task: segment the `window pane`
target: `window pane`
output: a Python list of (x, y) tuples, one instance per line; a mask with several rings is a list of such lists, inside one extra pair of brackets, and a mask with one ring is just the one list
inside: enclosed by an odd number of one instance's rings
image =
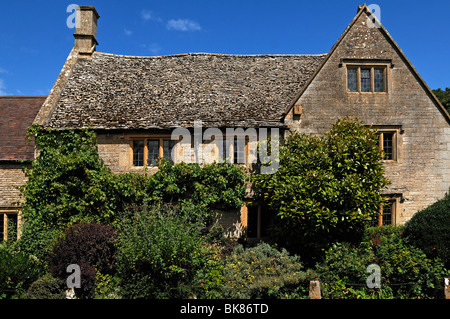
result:
[(369, 92), (371, 91), (370, 84), (370, 69), (361, 69), (361, 92)]
[(133, 165), (136, 166), (143, 166), (144, 164), (144, 141), (133, 141)]
[(7, 217), (7, 223), (8, 241), (11, 240), (17, 240), (17, 219), (18, 215), (16, 214), (8, 214)]
[(244, 164), (245, 162), (245, 140), (243, 139), (235, 139), (234, 142), (234, 163), (237, 164)]
[(357, 70), (355, 69), (348, 69), (347, 72), (347, 84), (349, 92), (356, 92), (357, 90)]
[(383, 143), (384, 159), (387, 160), (392, 160), (394, 159), (393, 148), (393, 143), (394, 133), (383, 133)]
[(167, 160), (168, 160), (172, 163), (173, 163), (172, 152), (172, 150), (175, 144), (175, 141), (173, 140), (164, 140), (163, 143), (163, 157)]
[(222, 161), (227, 161), (225, 162), (230, 163), (230, 145), (229, 141), (225, 138), (226, 139), (223, 139), (222, 147), (220, 148), (219, 149), (219, 156)]
[(393, 207), (393, 203), (387, 203), (387, 204), (383, 206), (383, 214), (382, 218), (383, 222), (383, 225), (391, 225), (392, 223), (392, 217)]
[(382, 69), (375, 69), (374, 72), (374, 91), (377, 92), (384, 92), (384, 70)]
[(147, 142), (148, 150), (148, 161), (147, 165), (151, 166), (155, 166), (157, 165), (157, 161), (159, 157), (159, 140), (150, 140)]

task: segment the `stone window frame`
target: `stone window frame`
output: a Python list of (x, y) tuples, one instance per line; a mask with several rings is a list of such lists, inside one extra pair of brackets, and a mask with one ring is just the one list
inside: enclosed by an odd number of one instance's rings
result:
[(389, 130), (383, 129), (385, 130), (378, 130), (379, 142), (379, 146), (381, 151), (384, 151), (384, 136), (388, 134), (392, 134), (392, 158), (383, 158), (384, 163), (385, 162), (389, 162), (389, 161), (393, 162), (397, 162), (398, 156), (398, 140), (397, 135), (398, 137), (398, 131), (396, 130)]
[(22, 222), (22, 217), (20, 213), (17, 209), (9, 208), (0, 208), (0, 224), (1, 228), (0, 237), (0, 242), (9, 240), (8, 239), (8, 235), (9, 231), (8, 230), (9, 220), (10, 216), (16, 216), (15, 220), (16, 224), (16, 236), (18, 236), (14, 239), (16, 240), (20, 238), (20, 226)]
[[(175, 148), (179, 141), (175, 141), (171, 139), (171, 135), (165, 134), (161, 135), (161, 134), (153, 135), (142, 135), (128, 136), (127, 138), (129, 141), (129, 166), (138, 168), (147, 167), (154, 167), (157, 165), (149, 165), (148, 160), (148, 141), (158, 140), (159, 145), (159, 157), (162, 158), (164, 157), (164, 141), (173, 141), (174, 143), (173, 148)], [(144, 141), (143, 166), (134, 165), (134, 141)], [(176, 158), (176, 151), (175, 156)]]
[[(248, 165), (249, 157), (249, 140), (248, 136), (236, 135), (233, 136), (233, 143), (229, 143), (229, 138), (228, 140), (225, 134), (222, 139), (222, 152), (218, 151), (218, 157), (220, 161), (225, 161), (228, 163), (232, 163), (238, 165)], [(244, 148), (237, 152), (236, 148), (239, 142), (237, 141), (243, 141)], [(238, 162), (239, 158), (235, 157), (237, 153), (241, 153), (244, 157), (244, 162)], [(228, 147), (229, 156), (230, 157), (226, 158), (226, 149)], [(214, 146), (217, 147), (217, 145)]]
[(391, 212), (390, 213), (390, 223), (386, 223), (384, 208), (385, 208), (384, 205), (380, 205), (378, 219), (376, 219), (376, 223), (375, 226), (381, 227), (379, 226), (393, 225), (397, 225), (398, 217), (400, 213), (401, 207), (402, 198), (402, 194), (392, 194), (390, 195), (386, 195), (386, 200), (389, 204)]
[(371, 125), (370, 128), (376, 131), (378, 136), (379, 142), (379, 147), (381, 151), (383, 151), (384, 145), (384, 135), (388, 133), (392, 135), (392, 159), (382, 159), (382, 162), (387, 164), (392, 163), (397, 163), (401, 161), (402, 147), (402, 143), (404, 131), (401, 125)]
[[(345, 89), (348, 94), (387, 94), (389, 91), (389, 82), (390, 74), (389, 69), (393, 68), (392, 60), (368, 59), (342, 59), (339, 65), (340, 67), (344, 66), (345, 72)], [(370, 69), (370, 91), (365, 92), (361, 90), (361, 69)], [(375, 91), (375, 69), (379, 69), (383, 70), (383, 90), (379, 92)], [(356, 70), (356, 91), (350, 91), (348, 85), (348, 70), (351, 69)]]

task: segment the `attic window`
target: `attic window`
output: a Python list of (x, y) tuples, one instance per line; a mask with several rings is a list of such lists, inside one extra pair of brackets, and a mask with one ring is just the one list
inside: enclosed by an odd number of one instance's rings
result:
[(374, 93), (387, 92), (387, 67), (383, 65), (359, 65), (347, 64), (347, 92), (353, 92), (357, 93), (361, 92), (366, 93)]

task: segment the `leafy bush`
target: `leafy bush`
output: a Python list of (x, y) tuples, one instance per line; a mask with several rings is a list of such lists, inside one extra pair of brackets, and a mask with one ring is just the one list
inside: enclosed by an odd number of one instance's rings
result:
[(241, 245), (237, 246), (231, 256), (226, 260), (226, 264), (224, 270), (225, 281), (224, 288), (224, 296), (228, 298), (305, 298), (308, 294), (309, 281), (307, 281), (307, 274), (302, 271), (303, 267), (298, 256), (291, 256), (284, 248), (280, 251), (266, 243), (260, 243), (256, 247), (250, 248), (245, 248)]
[(418, 212), (405, 224), (404, 235), (408, 242), (424, 251), (430, 258), (438, 257), (442, 259), (447, 267), (450, 268), (450, 195), (428, 207)]
[[(441, 261), (437, 259), (433, 260), (427, 258), (423, 252), (417, 248), (408, 246), (402, 238), (401, 232), (402, 227), (384, 227), (382, 228), (371, 228), (366, 232), (364, 241), (358, 245), (347, 243), (336, 243), (327, 251), (325, 261), (316, 267), (316, 272), (319, 276), (322, 283), (324, 297), (336, 299), (341, 298), (443, 298), (443, 278), (446, 272)], [(379, 265), (381, 272), (381, 288), (368, 289), (366, 282), (371, 273), (366, 271), (371, 264)]]
[(202, 265), (197, 271), (193, 280), (192, 295), (200, 299), (223, 298), (223, 287), (225, 279), (223, 271), (224, 267), (223, 252), (225, 248), (220, 246), (217, 244), (211, 244), (207, 243), (203, 248), (204, 257), (204, 261)]
[(304, 263), (320, 255), (322, 250), (328, 247), (330, 243), (337, 241), (359, 240), (364, 227), (378, 212), (379, 207), (382, 202), (381, 190), (388, 182), (384, 176), (384, 171), (381, 161), (382, 155), (379, 149), (376, 133), (362, 123), (348, 118), (337, 121), (329, 132), (323, 136), (304, 135), (294, 132), (288, 137), (280, 151), (279, 168), (275, 174), (253, 176), (256, 192), (261, 200), (267, 204), (270, 209), (276, 212), (275, 225), (273, 233), (277, 241), (291, 251), (301, 253)]
[(98, 299), (121, 299), (119, 283), (119, 278), (115, 276), (107, 274), (103, 276), (100, 272), (96, 272), (96, 281), (95, 290), (93, 294), (93, 298)]
[(203, 229), (202, 225), (190, 222), (188, 217), (184, 216), (179, 210), (172, 209), (166, 205), (152, 206), (150, 210), (144, 210), (125, 214), (122, 220), (117, 223), (119, 237), (117, 246), (118, 250), (117, 266), (122, 295), (126, 298), (167, 298), (188, 297), (192, 292), (192, 283), (198, 270), (202, 268), (207, 260), (209, 254), (202, 236)]
[(98, 153), (95, 133), (87, 130), (77, 131), (68, 130), (55, 132), (48, 130), (43, 130), (38, 126), (32, 126), (29, 130), (29, 134), (34, 137), (40, 155), (33, 161), (31, 169), (27, 170), (27, 182), (23, 185), (22, 190), (24, 197), (23, 213), (25, 218), (21, 241), (22, 249), (37, 256), (40, 260), (47, 254), (57, 238), (69, 225), (78, 222), (97, 222), (110, 223), (116, 211), (121, 209), (121, 198), (117, 193), (117, 178), (103, 163)]
[(221, 209), (225, 210), (238, 208), (242, 205), (245, 194), (246, 187), (245, 182), (245, 175), (241, 167), (228, 163), (214, 163), (208, 164), (186, 163), (182, 162), (174, 165), (162, 158), (159, 162), (159, 170), (149, 178), (147, 189), (148, 199), (150, 203), (155, 203), (162, 202), (176, 204), (182, 209), (192, 215), (194, 220), (202, 220), (206, 223), (210, 222), (214, 216), (213, 209)]
[(81, 288), (77, 292), (84, 296), (91, 294), (95, 284), (95, 277), (97, 270), (103, 274), (109, 274), (114, 273), (115, 269), (116, 250), (115, 241), (115, 231), (113, 227), (96, 223), (91, 223), (87, 224), (75, 224), (67, 229), (63, 237), (58, 240), (48, 258), (50, 271), (53, 276), (65, 280), (70, 275), (65, 271), (70, 264), (76, 264), (80, 266), (81, 270)]
[(18, 296), (28, 289), (32, 283), (42, 275), (43, 271), (42, 267), (34, 258), (23, 252), (18, 252), (11, 249), (5, 244), (0, 244), (0, 298), (10, 298), (14, 296)]
[(33, 283), (31, 285), (23, 297), (27, 299), (65, 299), (66, 297), (65, 290), (66, 288), (61, 280), (50, 275), (51, 274), (46, 274), (38, 279)]

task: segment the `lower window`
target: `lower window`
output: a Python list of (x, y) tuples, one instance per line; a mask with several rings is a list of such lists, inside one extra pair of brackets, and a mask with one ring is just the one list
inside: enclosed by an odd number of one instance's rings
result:
[(16, 240), (18, 237), (18, 214), (16, 213), (0, 213), (0, 241), (12, 240)]
[(131, 141), (132, 153), (132, 165), (138, 167), (147, 165), (150, 166), (156, 166), (159, 158), (163, 158), (173, 163), (172, 152), (175, 145), (175, 141), (173, 140), (163, 138), (159, 138), (149, 139), (151, 138), (139, 140), (138, 139)]
[(398, 207), (399, 206), (398, 201), (396, 197), (393, 197), (388, 199), (386, 203), (380, 207), (379, 214), (373, 221), (373, 226), (377, 226), (396, 225), (396, 218)]

